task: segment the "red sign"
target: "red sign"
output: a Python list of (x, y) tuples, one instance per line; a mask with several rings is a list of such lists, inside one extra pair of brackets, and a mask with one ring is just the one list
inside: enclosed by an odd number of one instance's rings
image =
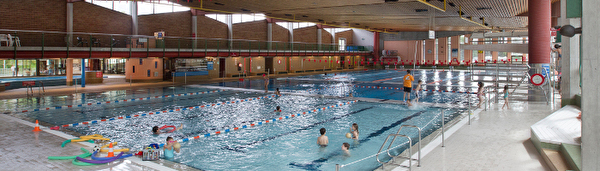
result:
[(532, 75), (530, 79), (531, 83), (536, 86), (539, 86), (543, 84), (545, 80), (545, 79), (541, 74), (537, 73), (533, 75)]
[(23, 81), (22, 84), (22, 86), (34, 86), (35, 85), (35, 81)]
[(96, 78), (102, 78), (103, 77), (103, 73), (101, 72), (96, 72)]
[(237, 53), (232, 53), (234, 52), (230, 53), (230, 56), (238, 56)]

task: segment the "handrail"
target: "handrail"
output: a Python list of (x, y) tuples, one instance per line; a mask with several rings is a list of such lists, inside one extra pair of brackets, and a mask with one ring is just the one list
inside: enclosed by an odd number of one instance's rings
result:
[[(418, 165), (416, 166), (420, 167), (421, 151), (421, 140), (422, 138), (421, 133), (422, 129), (414, 125), (402, 125), (398, 130), (396, 134), (399, 134), (403, 127), (409, 127), (416, 128), (418, 131), (419, 140), (418, 145), (418, 157), (417, 162), (418, 160)], [(389, 152), (389, 150), (391, 146), (394, 142), (396, 138), (395, 136), (390, 143), (390, 145), (388, 147), (388, 151), (387, 153), (389, 157), (394, 157)], [(407, 159), (412, 160), (412, 156), (411, 156)], [(409, 145), (412, 146), (412, 144)]]
[[(412, 140), (409, 136), (398, 134), (389, 134), (384, 142), (380, 148), (376, 156), (376, 160), (383, 165), (381, 166), (383, 167), (384, 162), (380, 161), (378, 157), (381, 152), (381, 151), (383, 148), (387, 143), (387, 142), (391, 136), (398, 137), (398, 136), (407, 138), (409, 141), (409, 149), (408, 147), (409, 152), (408, 156), (411, 157), (412, 155), (412, 151), (410, 147), (411, 143), (412, 145)], [(409, 168), (409, 171), (412, 170), (412, 160), (409, 160), (409, 165), (407, 166), (398, 165), (401, 167), (404, 167)], [(388, 153), (389, 155), (389, 152)]]

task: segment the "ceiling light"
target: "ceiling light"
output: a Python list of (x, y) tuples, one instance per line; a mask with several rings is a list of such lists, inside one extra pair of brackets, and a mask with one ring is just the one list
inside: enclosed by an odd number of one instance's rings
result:
[(448, 3), (449, 5), (453, 7), (457, 6), (453, 3), (452, 2)]
[(250, 10), (242, 8), (241, 10), (245, 12), (249, 12)]
[(415, 9), (416, 12), (424, 12), (428, 11), (428, 9)]
[(213, 4), (218, 5), (224, 5), (224, 4), (216, 2)]
[(485, 27), (486, 26), (490, 25), (488, 23), (484, 23)]
[(482, 17), (480, 17), (479, 20), (484, 20), (484, 18)]
[(306, 15), (302, 15), (302, 17), (309, 17)]
[(385, 0), (385, 2), (397, 2), (399, 0)]
[(479, 7), (475, 9), (480, 10), (493, 9), (491, 7)]
[(460, 11), (457, 11), (457, 13), (459, 13), (461, 15), (465, 15), (464, 12)]
[(283, 14), (286, 16), (292, 16), (292, 14)]

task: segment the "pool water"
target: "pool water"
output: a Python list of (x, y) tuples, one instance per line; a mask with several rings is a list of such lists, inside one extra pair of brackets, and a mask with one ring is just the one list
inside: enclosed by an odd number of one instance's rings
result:
[[(187, 109), (127, 119), (120, 119), (92, 124), (65, 128), (81, 134), (100, 134), (119, 142), (119, 146), (135, 149), (141, 149), (151, 143), (165, 143), (166, 138), (170, 136), (178, 140), (197, 136), (201, 138), (183, 142), (181, 152), (170, 160), (203, 170), (334, 170), (337, 163), (341, 165), (353, 163), (342, 170), (372, 170), (380, 166), (373, 156), (357, 163), (355, 161), (374, 155), (380, 148), (387, 135), (394, 133), (403, 125), (414, 125), (423, 129), (423, 138), (440, 128), (442, 117), (448, 121), (462, 114), (465, 110), (459, 107), (475, 96), (457, 93), (425, 92), (421, 102), (450, 104), (454, 108), (440, 108), (417, 104), (411, 107), (403, 105), (357, 101), (348, 105), (339, 105), (350, 101), (339, 98), (320, 98), (316, 96), (286, 95), (279, 97), (257, 99), (257, 97), (273, 96), (272, 91), (277, 87), (283, 92), (291, 92), (337, 96), (343, 96), (350, 92), (356, 97), (402, 100), (403, 91), (398, 90), (361, 88), (347, 85), (393, 87), (402, 87), (402, 77), (406, 72), (382, 70), (296, 77), (272, 79), (268, 88), (272, 92), (255, 91), (264, 89), (263, 80), (255, 80), (209, 84), (228, 87), (244, 88), (253, 90), (234, 90), (205, 94), (180, 96), (119, 103), (111, 103), (45, 111), (13, 112), (12, 115), (34, 119), (54, 125), (60, 125), (126, 116), (136, 115), (157, 111)], [(15, 111), (26, 109), (69, 105), (197, 92), (214, 90), (197, 85), (177, 87), (151, 88), (68, 95), (64, 96), (51, 96), (35, 99), (16, 99), (0, 101), (0, 106)], [(437, 72), (425, 71), (415, 71), (415, 80), (424, 80), (426, 89), (464, 91), (474, 91), (473, 83), (465, 81), (468, 73), (460, 71)], [(152, 126), (183, 125), (183, 129), (170, 133), (155, 135), (151, 133)], [(320, 147), (316, 143), (320, 128), (326, 128), (330, 144), (326, 147)], [(358, 123), (360, 133), (359, 140), (354, 140), (344, 137), (352, 123)], [(391, 154), (399, 154), (408, 147), (407, 140), (398, 138), (393, 146), (400, 146), (393, 150)], [(415, 144), (418, 139), (417, 131), (413, 129), (404, 129), (399, 133), (409, 135)], [(344, 142), (352, 144), (348, 153), (342, 152), (341, 147)], [(216, 135), (215, 132), (245, 126), (249, 127)], [(264, 121), (292, 115), (298, 116), (265, 123)], [(324, 107), (330, 108), (305, 114), (301, 113)], [(385, 154), (380, 156), (381, 160), (386, 161), (390, 159)], [(274, 112), (276, 106), (280, 106), (283, 112)], [(446, 110), (445, 115), (441, 117), (441, 110)], [(203, 105), (207, 107), (192, 108)], [(253, 123), (257, 126), (248, 126)]]

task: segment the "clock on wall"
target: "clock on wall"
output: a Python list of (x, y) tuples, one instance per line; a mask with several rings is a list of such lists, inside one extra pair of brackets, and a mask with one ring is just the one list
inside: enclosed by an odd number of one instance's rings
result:
[(428, 48), (427, 53), (431, 54), (433, 52), (431, 51), (433, 50), (429, 49)]

